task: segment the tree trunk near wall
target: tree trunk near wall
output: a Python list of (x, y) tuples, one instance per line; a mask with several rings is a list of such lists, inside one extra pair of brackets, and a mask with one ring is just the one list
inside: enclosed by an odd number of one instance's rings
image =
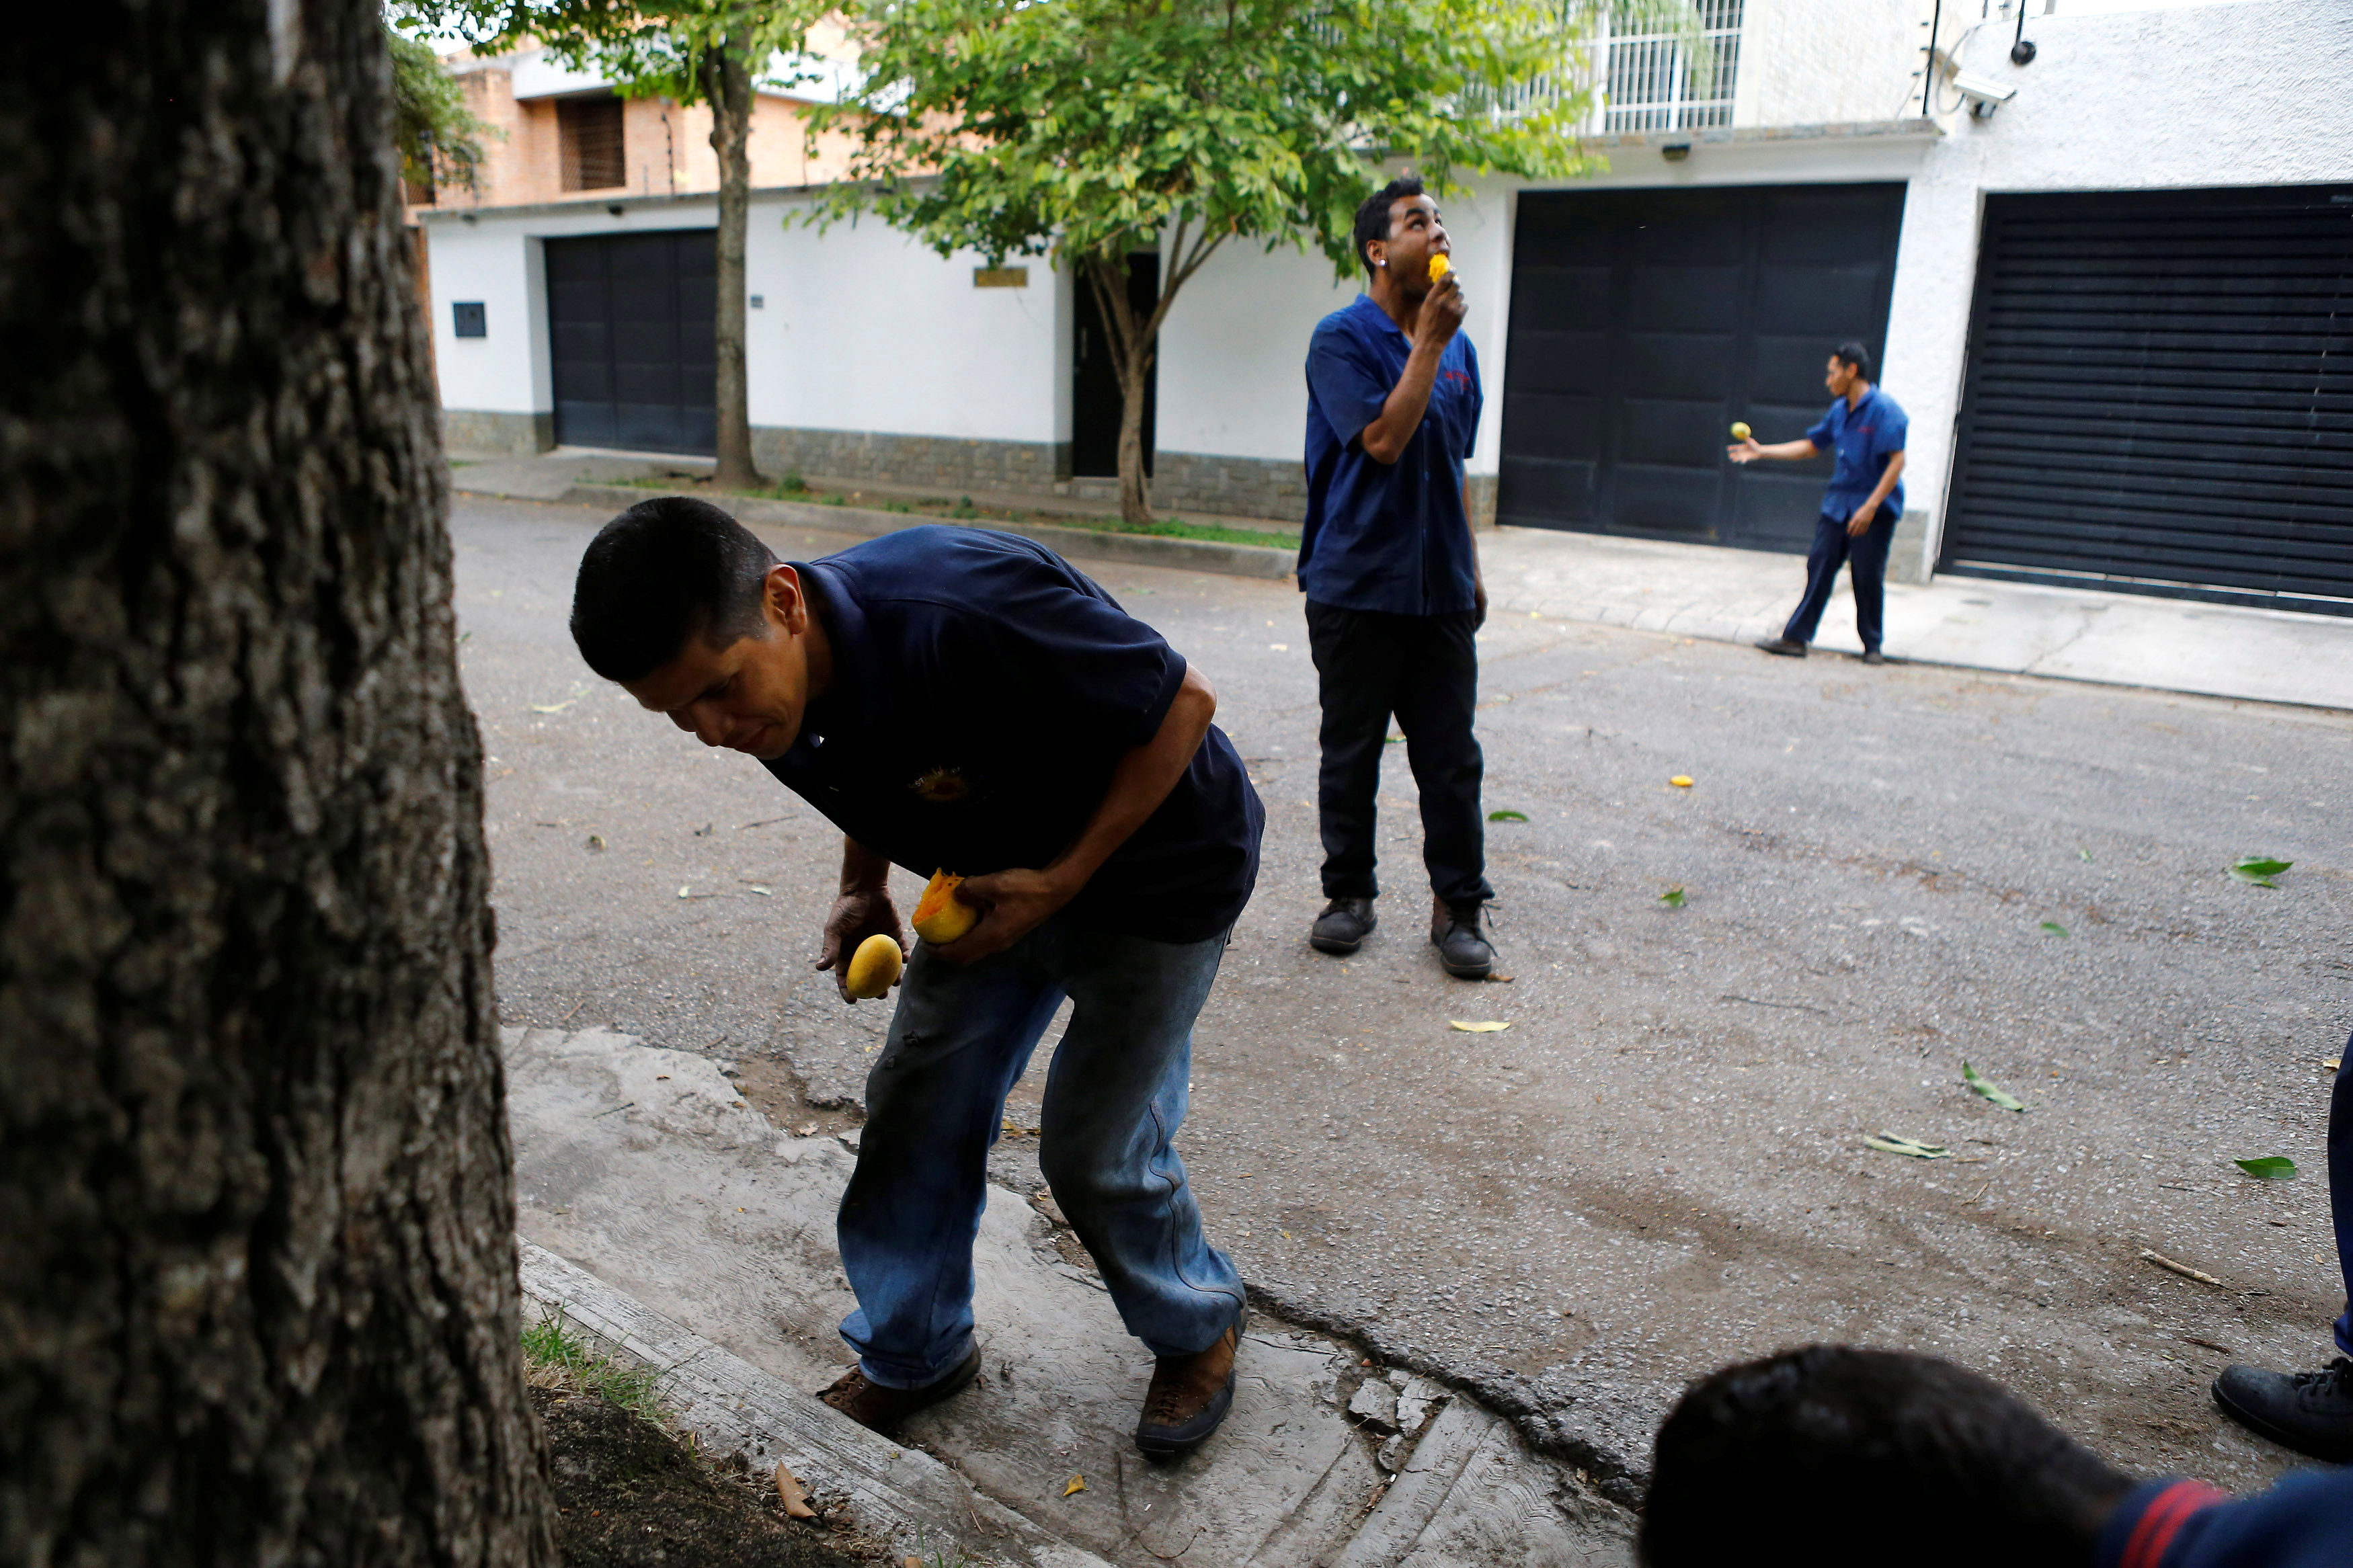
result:
[(712, 142), (720, 169), (719, 217), (716, 250), (716, 485), (730, 489), (750, 489), (765, 483), (753, 459), (748, 416), (745, 249), (748, 226), (750, 181), (748, 142), (754, 96), (746, 50), (740, 40), (732, 37), (705, 57), (702, 71), (704, 92), (712, 109)]
[(385, 114), (387, 68), (374, 0), (101, 0), (100, 10), (32, 19), (0, 40), (0, 334), (11, 347), (0, 394), (0, 1561), (16, 1564), (555, 1564), (545, 1460), (522, 1381), (510, 1156), (492, 1006), (480, 748), (456, 669), (443, 470)]
[(1124, 245), (1110, 254), (1087, 258), (1082, 264), (1082, 275), (1095, 294), (1101, 316), (1110, 324), (1113, 362), (1122, 390), (1122, 411), (1117, 452), (1121, 515), (1130, 526), (1151, 524), (1154, 521), (1143, 441), (1144, 413), (1149, 375), (1156, 349), (1156, 331), (1166, 311), (1166, 294), (1149, 318), (1138, 318), (1130, 297), (1130, 267)]

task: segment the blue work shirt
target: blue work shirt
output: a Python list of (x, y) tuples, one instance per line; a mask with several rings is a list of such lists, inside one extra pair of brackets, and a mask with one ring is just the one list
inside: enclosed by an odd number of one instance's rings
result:
[(1458, 331), (1444, 350), (1424, 417), (1395, 464), (1383, 464), (1364, 452), (1360, 438), (1404, 374), (1412, 341), (1368, 295), (1322, 320), (1313, 334), (1306, 367), (1309, 401), (1304, 444), (1309, 499), (1296, 574), (1301, 589), (1312, 599), (1343, 608), (1421, 616), (1472, 610), (1476, 579), (1470, 527), (1462, 499), (1464, 462), (1472, 452), (1482, 398), (1475, 353), (1467, 335)]
[(2338, 1568), (2353, 1560), (2353, 1471), (2328, 1469), (2294, 1471), (2257, 1496), (2235, 1500), (2202, 1483), (2173, 1478), (2147, 1482), (2126, 1496), (2104, 1525), (2094, 1546), (2092, 1568)]
[[(794, 747), (765, 766), (852, 838), (921, 878), (943, 868), (961, 877), (1045, 866), (1070, 846), (1103, 800), (1117, 761), (1156, 734), (1183, 679), (1187, 664), (1153, 628), (1127, 615), (1106, 592), (1039, 543), (976, 529), (926, 525), (892, 533), (796, 568), (829, 640), (833, 664), (828, 695), (808, 707)], [(1097, 871), (1070, 906), (1103, 930), (1176, 943), (1203, 941), (1229, 930), (1254, 886), (1264, 812), (1230, 741), (1212, 726), (1168, 796)]]
[[(1806, 432), (1806, 438), (1819, 449), (1835, 450), (1835, 468), (1822, 503), (1823, 514), (1848, 520), (1877, 486), (1890, 455), (1905, 450), (1909, 419), (1899, 405), (1875, 385), (1857, 406), (1850, 409), (1844, 397), (1835, 400), (1822, 419)], [(1881, 514), (1889, 519), (1901, 517), (1905, 491), (1900, 479), (1882, 503)]]

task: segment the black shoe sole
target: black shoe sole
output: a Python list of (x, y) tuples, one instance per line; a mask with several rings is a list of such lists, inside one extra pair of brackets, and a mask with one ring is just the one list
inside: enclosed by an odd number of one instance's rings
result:
[(1378, 927), (1376, 916), (1366, 926), (1364, 934), (1353, 942), (1317, 936), (1311, 931), (1309, 942), (1312, 948), (1324, 953), (1336, 956), (1351, 956), (1361, 949), (1364, 941)]
[(2335, 1444), (2324, 1441), (2316, 1443), (2232, 1402), (2223, 1394), (2219, 1378), (2210, 1390), (2216, 1405), (2226, 1415), (2251, 1431), (2294, 1452), (2331, 1464), (2353, 1463), (2353, 1443)]
[(1477, 966), (1458, 966), (1446, 960), (1441, 953), (1440, 958), (1441, 969), (1451, 976), (1461, 979), (1484, 981), (1492, 973), (1493, 966), (1493, 962)]
[(1758, 643), (1753, 645), (1757, 649), (1777, 657), (1807, 658), (1808, 650), (1803, 644), (1793, 647), (1778, 647)]
[(1150, 1428), (1140, 1424), (1134, 1436), (1138, 1449), (1150, 1459), (1160, 1462), (1180, 1458), (1200, 1447), (1218, 1430), (1230, 1412), (1238, 1375), (1240, 1346), (1249, 1316), (1245, 1306), (1234, 1325), (1237, 1352), (1221, 1394), (1200, 1415), (1178, 1428)]

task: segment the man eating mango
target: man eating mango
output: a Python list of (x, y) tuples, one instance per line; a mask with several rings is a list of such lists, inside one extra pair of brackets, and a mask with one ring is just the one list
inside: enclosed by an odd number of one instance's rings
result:
[(599, 531), (579, 569), (570, 628), (590, 668), (704, 742), (752, 755), (845, 833), (839, 896), (824, 926), (818, 969), (833, 969), (847, 1002), (849, 956), (872, 935), (907, 944), (886, 884), (890, 867), (964, 877), (951, 896), (978, 918), (955, 940), (912, 947), (886, 1044), (869, 1078), (859, 1158), (837, 1219), (843, 1268), (859, 1303), (839, 1329), (860, 1361), (820, 1397), (877, 1431), (961, 1390), (978, 1373), (972, 1254), (1004, 1102), (1063, 998), (1075, 1004), (1045, 1089), (1039, 1158), (1056, 1201), (1094, 1260), (1125, 1325), (1157, 1358), (1135, 1439), (1146, 1455), (1171, 1458), (1200, 1445), (1229, 1409), (1246, 1296), (1231, 1260), (1208, 1244), (1175, 1136), (1187, 1110), (1191, 1030), (1257, 872), (1263, 811), (1232, 744), (1213, 724), (1215, 691), (1160, 636), (1042, 545), (991, 531), (926, 525), (887, 535), (811, 563), (786, 563), (726, 512), (690, 498), (639, 502)]

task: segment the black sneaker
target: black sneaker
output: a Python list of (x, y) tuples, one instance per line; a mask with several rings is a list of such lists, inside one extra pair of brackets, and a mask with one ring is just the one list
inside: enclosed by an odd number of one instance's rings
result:
[(1314, 921), (1310, 933), (1310, 945), (1319, 952), (1335, 955), (1354, 954), (1378, 922), (1370, 898), (1334, 898)]
[(1864, 650), (1860, 661), (1868, 666), (1883, 666), (1888, 662), (1881, 651), (1875, 648)]
[(1808, 657), (1808, 644), (1784, 637), (1758, 641), (1754, 646), (1762, 651), (1779, 656), (1799, 658)]
[(2237, 1363), (2226, 1368), (2212, 1384), (2213, 1398), (2225, 1414), (2252, 1430), (2301, 1454), (2337, 1465), (2353, 1461), (2353, 1362), (2339, 1355), (2323, 1371), (2290, 1374)]
[(1482, 981), (1492, 971), (1496, 958), (1493, 948), (1482, 931), (1483, 906), (1476, 900), (1451, 905), (1440, 901), (1434, 903), (1430, 941), (1438, 949), (1441, 966), (1451, 976)]

